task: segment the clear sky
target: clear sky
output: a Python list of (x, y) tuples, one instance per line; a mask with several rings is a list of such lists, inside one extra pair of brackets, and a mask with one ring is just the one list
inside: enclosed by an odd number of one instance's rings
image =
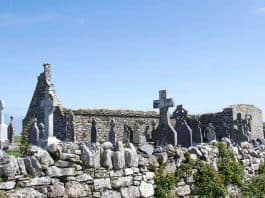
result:
[(31, 99), (37, 80), (37, 75), (43, 70), (42, 63), (51, 63), (53, 72), (53, 80), (60, 98), (64, 106), (70, 108), (102, 108), (152, 110), (152, 100), (158, 98), (158, 89), (168, 89), (170, 96), (175, 99), (176, 104), (182, 104), (192, 113), (212, 112), (217, 111), (230, 104), (245, 103), (253, 104), (265, 110), (265, 0), (133, 0), (37, 0), (0, 0), (0, 81), (1, 87), (0, 98), (5, 100), (7, 113), (19, 116), (24, 115)]

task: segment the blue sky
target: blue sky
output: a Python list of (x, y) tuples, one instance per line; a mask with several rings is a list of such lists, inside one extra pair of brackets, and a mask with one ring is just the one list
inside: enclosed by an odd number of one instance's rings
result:
[(168, 89), (170, 96), (175, 99), (176, 104), (183, 104), (192, 113), (197, 113), (217, 111), (230, 104), (243, 103), (253, 104), (265, 110), (265, 0), (154, 0), (73, 0), (45, 0), (40, 1), (32, 0), (23, 1), (19, 0), (0, 0), (0, 63), (1, 75), (0, 79), (1, 89), (0, 97), (5, 100), (7, 113), (15, 115), (24, 115), (33, 93), (37, 80), (37, 76), (42, 70), (42, 63), (51, 63), (53, 72), (53, 81), (63, 105), (70, 108), (102, 108), (152, 110), (152, 100), (157, 98), (159, 89)]

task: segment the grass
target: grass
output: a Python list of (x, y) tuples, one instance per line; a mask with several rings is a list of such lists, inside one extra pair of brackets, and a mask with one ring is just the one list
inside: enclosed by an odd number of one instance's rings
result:
[(23, 157), (23, 154), (21, 152), (15, 151), (7, 151), (7, 153), (9, 156), (13, 156), (17, 158), (19, 157)]

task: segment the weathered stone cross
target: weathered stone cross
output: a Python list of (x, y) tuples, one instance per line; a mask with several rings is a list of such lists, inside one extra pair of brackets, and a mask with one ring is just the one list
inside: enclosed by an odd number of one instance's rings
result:
[(160, 90), (159, 93), (159, 100), (155, 100), (153, 103), (153, 107), (155, 108), (159, 108), (160, 112), (160, 120), (158, 128), (155, 130), (153, 140), (155, 141), (155, 145), (157, 146), (161, 146), (169, 144), (171, 144), (174, 146), (178, 145), (177, 144), (177, 133), (173, 127), (171, 125), (170, 120), (170, 116), (168, 111), (169, 107), (174, 107), (174, 102), (172, 98), (167, 99), (167, 90)]
[(160, 112), (160, 124), (163, 124), (168, 125), (169, 123), (170, 118), (169, 113), (168, 111), (169, 107), (173, 107), (175, 106), (174, 102), (172, 98), (167, 99), (167, 90), (160, 90), (159, 93), (159, 100), (155, 100), (153, 104), (154, 109), (155, 108), (159, 108)]

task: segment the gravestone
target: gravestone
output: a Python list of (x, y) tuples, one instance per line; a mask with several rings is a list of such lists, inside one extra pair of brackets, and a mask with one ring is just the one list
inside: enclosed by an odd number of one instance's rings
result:
[(74, 133), (73, 135), (74, 131), (73, 121), (74, 119), (74, 114), (71, 110), (70, 112), (67, 116), (66, 123), (66, 127), (65, 140), (68, 141), (75, 141), (73, 142), (77, 141), (75, 139)]
[(188, 123), (192, 130), (192, 143), (195, 144), (199, 144), (203, 142), (202, 134), (201, 125), (201, 124), (198, 118), (195, 117), (197, 116), (193, 116), (192, 118), (188, 120)]
[(130, 129), (126, 120), (124, 123), (124, 128), (123, 139), (123, 143), (130, 143), (131, 141), (131, 137), (130, 139), (131, 134)]
[(160, 113), (159, 124), (158, 128), (156, 129), (154, 133), (154, 137), (155, 145), (157, 146), (161, 146), (169, 144), (172, 144), (173, 146), (177, 146), (177, 133), (170, 123), (170, 118), (168, 110), (170, 107), (174, 107), (174, 103), (173, 99), (170, 98), (169, 100), (167, 97), (167, 91), (165, 90), (160, 90), (159, 93), (159, 100), (155, 100), (153, 103), (153, 107), (156, 109), (159, 109)]
[(37, 145), (38, 145), (39, 139), (39, 134), (40, 132), (38, 126), (37, 118), (34, 118), (33, 121), (32, 127), (31, 127), (29, 136), (29, 140), (30, 144)]
[(10, 122), (8, 126), (8, 139), (10, 144), (13, 144), (14, 142), (14, 138), (15, 130), (13, 122), (13, 116), (10, 117)]
[(109, 125), (110, 125), (110, 129), (108, 137), (108, 141), (111, 142), (115, 147), (116, 143), (116, 134), (114, 129), (116, 124), (115, 125), (115, 120), (113, 119), (111, 119)]
[(208, 142), (210, 142), (216, 140), (216, 134), (214, 125), (211, 123), (210, 122), (206, 128), (206, 137)]
[(178, 145), (180, 145), (187, 148), (191, 146), (192, 144), (192, 131), (188, 124), (187, 123), (187, 111), (181, 106), (183, 105), (178, 105), (176, 109), (173, 114), (173, 116), (176, 121), (175, 125), (174, 127), (177, 132)]
[(96, 127), (97, 123), (97, 122), (95, 118), (92, 119), (91, 135), (91, 143), (96, 143), (97, 141), (97, 125)]
[(44, 137), (45, 135), (45, 128), (43, 123), (39, 123), (38, 127), (39, 129), (39, 137), (40, 139)]
[(145, 136), (143, 135), (141, 135), (140, 126), (140, 125), (137, 121), (134, 123), (133, 136), (133, 143), (135, 144), (142, 145), (147, 144), (147, 141)]
[(5, 143), (8, 141), (7, 126), (4, 122), (4, 110), (5, 106), (3, 100), (0, 100), (0, 138), (1, 148), (3, 148)]
[(44, 129), (45, 133), (43, 138), (39, 140), (39, 146), (45, 149), (51, 144), (57, 143), (61, 142), (53, 135), (54, 133), (54, 112), (57, 105), (55, 100), (54, 102), (53, 99), (54, 97), (55, 99), (52, 88), (50, 84), (48, 84), (48, 85), (45, 89), (44, 96), (45, 96), (43, 100), (41, 102), (41, 106), (44, 110)]
[(236, 143), (240, 143), (245, 141), (249, 141), (249, 139), (248, 132), (246, 128), (244, 128), (244, 124), (245, 122), (242, 118), (241, 112), (237, 114), (237, 118), (234, 122), (234, 129), (231, 135), (231, 140)]

